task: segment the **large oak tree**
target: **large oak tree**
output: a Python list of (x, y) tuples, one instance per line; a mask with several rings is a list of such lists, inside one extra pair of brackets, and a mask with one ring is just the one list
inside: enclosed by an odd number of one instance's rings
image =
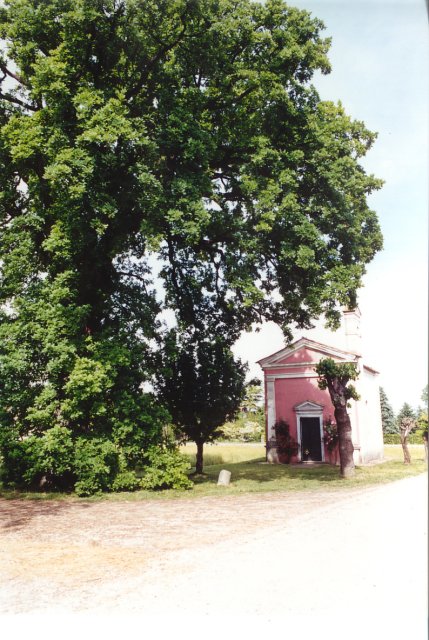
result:
[[(376, 137), (361, 122), (350, 119), (340, 104), (321, 101), (311, 83), (314, 72), (329, 73), (329, 39), (323, 38), (321, 21), (278, 0), (263, 3), (239, 0), (8, 0), (0, 10), (0, 167), (2, 178), (0, 200), (1, 281), (0, 416), (3, 454), (29, 434), (39, 438), (58, 425), (84, 438), (105, 437), (115, 442), (131, 465), (140, 451), (156, 438), (165, 417), (152, 395), (143, 391), (143, 384), (156, 376), (156, 343), (162, 340), (159, 314), (163, 307), (173, 309), (180, 330), (204, 331), (207, 314), (230, 345), (252, 323), (270, 319), (281, 325), (287, 337), (294, 322), (304, 328), (323, 312), (332, 326), (338, 323), (340, 305), (353, 306), (365, 267), (382, 244), (376, 214), (367, 206), (367, 196), (381, 184), (359, 164)], [(151, 283), (155, 274), (159, 279), (158, 294)]]

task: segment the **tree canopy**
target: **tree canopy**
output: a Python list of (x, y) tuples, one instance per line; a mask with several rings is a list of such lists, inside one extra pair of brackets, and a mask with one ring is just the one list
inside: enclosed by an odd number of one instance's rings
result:
[(289, 337), (292, 323), (306, 327), (323, 312), (332, 326), (338, 323), (341, 305), (353, 306), (365, 267), (383, 243), (376, 216), (367, 205), (367, 196), (382, 183), (364, 171), (360, 161), (376, 138), (361, 122), (350, 119), (340, 104), (321, 101), (311, 83), (314, 72), (329, 73), (329, 39), (322, 37), (323, 22), (278, 0), (263, 3), (237, 0), (8, 0), (0, 9), (0, 167), (2, 174), (0, 201), (0, 240), (2, 248), (0, 271), (0, 400), (1, 448), (10, 456), (24, 436), (42, 437), (53, 428), (69, 429), (72, 438), (108, 438), (131, 465), (157, 439), (167, 414), (144, 385), (157, 377), (157, 350), (164, 337), (160, 312), (171, 308), (180, 330), (206, 331), (208, 319), (229, 345), (254, 322), (273, 319)]
[(162, 400), (169, 411), (173, 422), (179, 429), (184, 439), (194, 441), (197, 446), (196, 473), (200, 475), (203, 471), (203, 445), (215, 439), (220, 433), (219, 429), (228, 421), (236, 417), (245, 394), (245, 378), (246, 368), (240, 361), (236, 360), (222, 337), (184, 333), (180, 334), (172, 329), (165, 343), (163, 366), (157, 378), (157, 386)]

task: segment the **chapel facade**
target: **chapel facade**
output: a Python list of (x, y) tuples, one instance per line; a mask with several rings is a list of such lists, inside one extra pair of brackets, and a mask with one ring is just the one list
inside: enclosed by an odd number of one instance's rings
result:
[(360, 397), (358, 401), (351, 400), (348, 411), (351, 422), (355, 464), (363, 464), (383, 458), (383, 439), (379, 393), (378, 371), (366, 364), (362, 356), (360, 326), (361, 312), (357, 309), (344, 311), (346, 349), (327, 345), (306, 337), (302, 337), (279, 351), (258, 361), (264, 373), (266, 426), (267, 460), (274, 463), (279, 462), (276, 441), (275, 422), (283, 419), (289, 426), (289, 433), (298, 444), (298, 452), (290, 462), (330, 462), (335, 464), (339, 462), (337, 449), (332, 451), (325, 442), (325, 431), (327, 423), (335, 423), (334, 410), (328, 390), (318, 389), (318, 376), (314, 368), (320, 359), (329, 357), (338, 362), (350, 362), (356, 364), (360, 377), (353, 383)]

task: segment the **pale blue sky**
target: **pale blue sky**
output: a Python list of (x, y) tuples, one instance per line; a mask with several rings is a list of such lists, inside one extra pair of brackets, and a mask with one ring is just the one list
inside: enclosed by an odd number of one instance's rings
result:
[[(380, 384), (384, 387), (395, 411), (406, 401), (415, 406), (421, 404), (420, 397), (428, 378), (427, 318), (428, 174), (428, 37), (427, 14), (424, 0), (373, 0), (366, 2), (351, 0), (291, 0), (288, 4), (306, 9), (323, 20), (326, 26), (325, 34), (333, 38), (329, 57), (333, 66), (330, 76), (318, 76), (314, 81), (322, 99), (340, 100), (348, 113), (378, 133), (378, 139), (364, 162), (366, 170), (385, 180), (384, 188), (372, 196), (369, 203), (377, 211), (384, 236), (384, 249), (369, 266), (360, 298), (364, 344), (368, 363), (380, 371)], [(251, 363), (282, 347), (282, 336), (276, 327), (266, 327), (259, 335), (247, 336), (240, 341), (236, 352)], [(258, 367), (252, 366), (252, 373), (258, 373)]]

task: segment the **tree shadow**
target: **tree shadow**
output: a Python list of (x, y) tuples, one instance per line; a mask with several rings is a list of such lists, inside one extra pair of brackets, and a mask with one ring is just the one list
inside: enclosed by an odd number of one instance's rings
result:
[(61, 514), (66, 510), (73, 508), (87, 508), (91, 505), (85, 502), (71, 501), (62, 501), (49, 498), (45, 499), (37, 498), (38, 499), (14, 498), (8, 498), (0, 497), (0, 531), (18, 530), (27, 527), (33, 519), (46, 516), (50, 517)]
[(258, 459), (247, 462), (233, 463), (227, 463), (220, 465), (207, 466), (204, 470), (206, 477), (202, 478), (193, 478), (195, 484), (202, 484), (211, 483), (218, 477), (219, 473), (222, 469), (226, 469), (231, 472), (231, 482), (236, 482), (240, 480), (256, 482), (262, 484), (283, 480), (287, 478), (294, 480), (310, 481), (328, 483), (336, 481), (340, 478), (339, 467), (327, 463), (323, 463), (311, 465), (299, 464), (270, 464)]

